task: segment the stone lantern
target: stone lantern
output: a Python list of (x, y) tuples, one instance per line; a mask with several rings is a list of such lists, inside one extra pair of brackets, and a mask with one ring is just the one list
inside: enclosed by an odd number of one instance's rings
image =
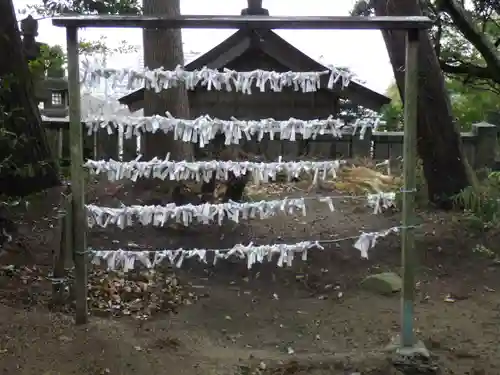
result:
[[(41, 105), (41, 114), (47, 117), (66, 117), (68, 113), (69, 102), (68, 97), (68, 84), (62, 69), (50, 69), (45, 73), (39, 72), (35, 77), (35, 94), (37, 99)], [(46, 45), (35, 40), (38, 35), (38, 21), (30, 15), (21, 21), (21, 26), (22, 42), (25, 55), (28, 61), (33, 61), (41, 56), (42, 47), (49, 47)]]

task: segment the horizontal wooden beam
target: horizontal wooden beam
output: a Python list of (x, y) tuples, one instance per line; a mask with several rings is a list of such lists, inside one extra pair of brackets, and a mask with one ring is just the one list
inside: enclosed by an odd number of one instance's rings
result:
[(189, 15), (176, 17), (144, 16), (64, 16), (52, 18), (53, 25), (64, 27), (111, 27), (165, 29), (172, 28), (196, 28), (239, 29), (243, 28), (262, 29), (377, 29), (381, 30), (396, 29), (426, 29), (432, 27), (432, 21), (427, 17), (418, 16), (392, 17), (361, 17), (345, 16), (323, 17), (280, 17), (258, 16), (233, 16)]

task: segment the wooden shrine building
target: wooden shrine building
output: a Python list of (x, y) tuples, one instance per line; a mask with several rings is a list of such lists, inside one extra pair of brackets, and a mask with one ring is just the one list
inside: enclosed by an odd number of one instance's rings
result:
[[(325, 118), (331, 115), (337, 115), (340, 111), (340, 99), (348, 99), (353, 104), (377, 111), (390, 102), (389, 98), (370, 89), (357, 82), (352, 82), (343, 90), (340, 85), (332, 90), (324, 89), (309, 93), (296, 92), (289, 88), (281, 92), (261, 92), (254, 87), (251, 96), (237, 92), (209, 91), (202, 87), (188, 92), (191, 118), (206, 114), (222, 119), (228, 119), (233, 116), (239, 119), (248, 119), (273, 118), (279, 120), (285, 120), (291, 117), (305, 120), (319, 118)], [(249, 71), (257, 69), (272, 70), (280, 72), (293, 71), (323, 71), (329, 69), (300, 51), (271, 30), (262, 30), (240, 29), (218, 45), (185, 66), (188, 71), (206, 67), (219, 70), (226, 68), (238, 71)], [(140, 89), (123, 97), (118, 100), (133, 112), (143, 109), (144, 89)], [(241, 15), (269, 15), (267, 9), (262, 8), (262, 0), (248, 0), (248, 8), (242, 10)], [(282, 151), (281, 156), (288, 153)]]
[[(390, 103), (390, 99), (356, 82), (351, 82), (347, 88), (330, 91), (326, 89), (313, 93), (294, 92), (290, 90), (286, 93), (275, 93), (271, 92), (261, 93), (254, 89), (252, 95), (230, 92), (207, 91), (203, 88), (188, 92), (192, 117), (207, 114), (223, 119), (233, 116), (239, 118), (252, 119), (272, 117), (276, 119), (286, 119), (292, 117), (304, 119), (322, 118), (339, 112), (339, 98), (349, 99), (354, 104), (378, 111), (384, 104)], [(247, 71), (256, 69), (273, 70), (281, 72), (292, 71), (323, 71), (328, 69), (293, 46), (271, 30), (259, 30), (241, 29), (214, 48), (185, 66), (186, 70), (200, 69), (205, 66), (214, 69), (226, 68), (241, 71)], [(143, 108), (144, 88), (120, 98), (120, 103), (128, 106), (132, 112)], [(262, 15), (269, 15), (268, 11), (262, 7), (262, 0), (248, 0), (248, 8), (243, 10), (241, 14)]]

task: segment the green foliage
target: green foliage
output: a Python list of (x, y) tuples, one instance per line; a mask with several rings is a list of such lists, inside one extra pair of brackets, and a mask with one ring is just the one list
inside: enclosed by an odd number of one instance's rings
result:
[[(26, 144), (28, 137), (23, 134), (19, 135), (7, 127), (8, 122), (10, 122), (14, 116), (20, 118), (23, 108), (15, 109), (8, 108), (4, 103), (8, 103), (7, 95), (11, 95), (12, 84), (16, 78), (12, 75), (0, 77), (0, 149), (5, 150), (11, 150), (12, 152), (6, 152), (2, 153), (3, 156), (0, 161), (0, 175), (15, 175), (29, 177), (34, 176), (34, 165), (19, 165), (13, 152), (21, 148)], [(41, 166), (45, 162), (40, 162)]]
[[(500, 64), (496, 57), (500, 43), (500, 7), (498, 0), (474, 0), (470, 1), (442, 0), (418, 0), (423, 15), (427, 16), (435, 22), (430, 31), (430, 36), (440, 65), (446, 74), (470, 83), (485, 85), (491, 84), (495, 86), (500, 84)], [(373, 15), (376, 2), (384, 0), (356, 0), (351, 15), (366, 16)]]
[(500, 172), (490, 172), (487, 177), (480, 185), (478, 190), (471, 187), (464, 189), (454, 198), (454, 202), (457, 208), (463, 209), (466, 215), (467, 222), (472, 229), (481, 231), (496, 227), (500, 224)]
[(50, 16), (57, 14), (71, 13), (86, 14), (141, 14), (141, 2), (138, 0), (42, 0), (40, 4), (28, 7), (29, 9), (34, 10), (38, 14)]
[[(471, 42), (467, 40), (460, 31), (446, 15), (442, 15), (440, 19), (439, 38), (435, 35), (436, 50), (442, 63), (446, 77), (446, 83), (452, 105), (454, 115), (463, 130), (469, 130), (472, 124), (486, 120), (487, 113), (500, 112), (500, 83), (494, 78), (484, 74), (487, 65), (483, 56)], [(475, 26), (490, 43), (495, 43), (500, 40), (500, 15), (498, 9), (492, 8), (492, 3), (485, 1), (474, 1), (467, 6)], [(480, 76), (473, 74), (476, 70), (483, 72)]]
[(42, 45), (40, 50), (40, 54), (38, 58), (34, 60), (29, 62), (29, 68), (32, 73), (35, 77), (43, 77), (47, 76), (56, 77), (60, 77), (64, 75), (64, 67), (66, 62), (66, 58), (64, 53), (62, 47), (58, 45), (52, 46)]
[[(0, 77), (0, 147), (10, 147), (12, 150), (17, 144), (18, 140), (16, 134), (9, 130), (5, 128), (5, 123), (14, 115), (5, 105), (4, 97), (10, 92), (12, 83), (15, 78), (11, 75), (9, 76)], [(12, 153), (4, 157), (0, 162), (0, 174), (3, 169), (8, 168), (12, 168), (12, 164), (14, 163)]]
[(403, 107), (401, 99), (398, 88), (395, 82), (389, 86), (385, 93), (391, 100), (391, 102), (383, 107), (381, 113), (383, 121), (385, 121), (386, 124), (382, 130), (393, 131), (401, 130), (403, 122)]
[(460, 125), (462, 130), (470, 130), (471, 125), (478, 122), (487, 121), (488, 114), (493, 113), (500, 113), (500, 95), (492, 90), (490, 86), (484, 84), (470, 85), (456, 79), (448, 79), (446, 83), (449, 91), (454, 115)]
[[(476, 85), (490, 85), (495, 86), (500, 84), (498, 78), (488, 72), (488, 64), (484, 54), (484, 50), (494, 48), (500, 40), (500, 8), (497, 4), (496, 8), (473, 1), (464, 4), (464, 10), (470, 18), (471, 26), (477, 30), (489, 46), (477, 38), (467, 38), (460, 25), (456, 25), (453, 20), (447, 13), (435, 12), (436, 24), (432, 33), (438, 57), (445, 72), (450, 77), (459, 78), (463, 81)], [(499, 68), (491, 66), (491, 70)]]
[(381, 113), (382, 119), (386, 124), (379, 130), (393, 131), (397, 131), (402, 130), (403, 118), (403, 110), (401, 102), (397, 103), (398, 102), (392, 102), (382, 107)]
[[(40, 56), (35, 60), (29, 62), (29, 68), (34, 77), (64, 77), (67, 61), (67, 57), (61, 46), (57, 45), (51, 46), (41, 45)], [(138, 50), (137, 46), (132, 46), (128, 44), (126, 40), (121, 41), (117, 47), (109, 47), (107, 43), (107, 38), (103, 36), (99, 39), (94, 41), (82, 39), (79, 44), (79, 50), (81, 55), (86, 56), (90, 56), (98, 54), (103, 55), (109, 55), (117, 53), (124, 54), (134, 52)]]
[(103, 55), (120, 54), (125, 54), (139, 51), (137, 46), (129, 45), (126, 40), (122, 40), (117, 47), (109, 47), (107, 41), (107, 37), (101, 36), (99, 40), (90, 41), (82, 39), (79, 44), (79, 51), (81, 55), (85, 56), (89, 56), (97, 54)]
[[(429, 33), (437, 56), (446, 78), (454, 115), (463, 130), (469, 130), (471, 125), (476, 122), (485, 121), (488, 113), (500, 113), (500, 68), (496, 59), (490, 56), (498, 56), (498, 49), (500, 45), (500, 6), (498, 0), (480, 0), (466, 1), (440, 0), (419, 0), (423, 14), (431, 18), (435, 22)], [(387, 94), (394, 101), (383, 109), (383, 116), (387, 124), (387, 130), (394, 130), (401, 127), (402, 107), (395, 83), (388, 90)], [(353, 15), (369, 16), (374, 14), (374, 5), (376, 0), (357, 0), (352, 11)], [(449, 11), (454, 7), (460, 11), (457, 12)]]
[[(500, 95), (492, 90), (490, 85), (482, 84), (473, 85), (456, 78), (449, 78), (445, 81), (449, 94), (453, 113), (462, 131), (469, 131), (472, 124), (487, 120), (488, 113), (500, 113)], [(398, 130), (402, 128), (403, 118), (403, 107), (396, 84), (394, 83), (386, 90), (386, 95), (392, 99), (391, 103), (385, 106), (382, 111), (383, 120), (387, 123), (386, 130)]]

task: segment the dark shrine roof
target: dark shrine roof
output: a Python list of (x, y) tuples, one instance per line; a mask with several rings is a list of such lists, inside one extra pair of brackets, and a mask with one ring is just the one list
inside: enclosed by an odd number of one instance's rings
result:
[[(189, 71), (206, 67), (220, 70), (247, 51), (258, 49), (292, 71), (323, 71), (329, 69), (305, 54), (271, 30), (250, 30), (241, 29), (207, 52), (186, 65), (185, 69)], [(384, 105), (389, 103), (391, 99), (366, 87), (359, 83), (352, 81), (347, 88), (341, 89), (340, 85), (334, 89), (340, 96), (350, 100), (356, 104), (377, 111)], [(130, 105), (144, 99), (144, 87), (118, 99), (121, 104)]]

